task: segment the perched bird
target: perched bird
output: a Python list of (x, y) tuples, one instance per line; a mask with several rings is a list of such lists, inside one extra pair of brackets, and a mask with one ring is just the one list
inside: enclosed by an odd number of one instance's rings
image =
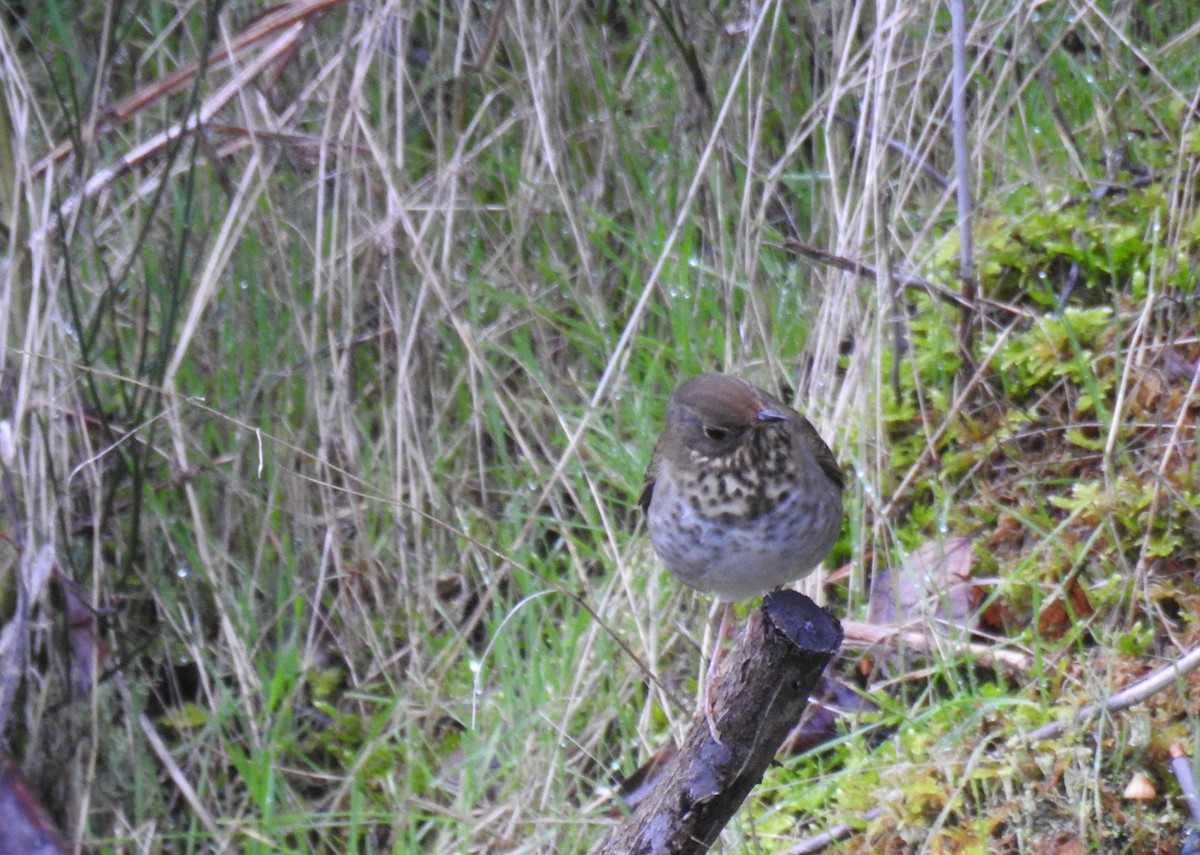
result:
[[(667, 400), (663, 431), (653, 451), (639, 498), (653, 547), (668, 568), (680, 581), (725, 603), (717, 645), (730, 615), (731, 603), (765, 593), (809, 574), (827, 554), (840, 534), (844, 477), (830, 450), (807, 419), (766, 392), (739, 378), (708, 372), (691, 377), (679, 385)], [(711, 705), (706, 694), (706, 710), (712, 727)], [(709, 690), (716, 658), (709, 665)]]

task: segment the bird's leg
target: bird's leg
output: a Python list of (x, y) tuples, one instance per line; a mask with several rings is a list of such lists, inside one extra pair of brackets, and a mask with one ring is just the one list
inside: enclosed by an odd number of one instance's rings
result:
[(712, 600), (705, 626), (705, 632), (701, 640), (701, 657), (700, 661), (701, 669), (697, 676), (696, 710), (700, 710), (705, 707), (709, 678), (712, 673), (712, 658), (716, 653), (719, 643), (718, 635), (719, 625), (723, 620), (722, 613), (722, 604), (716, 600)]
[[(717, 675), (720, 663), (724, 656), (724, 644), (727, 632), (732, 623), (733, 613), (733, 603), (716, 603), (710, 613), (709, 628), (713, 641), (713, 648), (706, 671), (699, 705), (703, 710), (712, 737), (718, 744), (722, 744), (718, 734), (714, 717), (714, 694)], [(719, 623), (717, 623), (717, 614), (718, 608), (720, 613)]]

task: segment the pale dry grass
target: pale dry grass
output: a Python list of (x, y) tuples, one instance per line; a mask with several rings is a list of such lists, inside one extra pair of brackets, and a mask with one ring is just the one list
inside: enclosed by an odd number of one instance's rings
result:
[[(3, 102), (13, 169), (5, 170), (1, 372), (17, 503), (5, 503), (13, 572), (45, 543), (102, 616), (110, 657), (83, 699), (68, 700), (61, 617), (44, 597), (26, 628), (34, 653), (5, 734), (74, 839), (121, 851), (172, 848), (429, 851), (586, 851), (603, 833), (597, 794), (690, 721), (690, 686), (706, 604), (662, 575), (631, 510), (666, 392), (681, 374), (720, 367), (790, 391), (852, 472), (851, 521), (840, 556), (854, 565), (846, 602), (865, 601), (864, 565), (911, 541), (908, 488), (937, 479), (933, 452), (897, 471), (888, 416), (898, 372), (911, 372), (930, 449), (944, 439), (993, 367), (983, 348), (949, 389), (926, 389), (905, 348), (915, 291), (900, 285), (954, 255), (949, 28), (938, 4), (764, 4), (737, 29), (740, 7), (652, 11), (560, 1), (464, 5), (396, 2), (378, 4), (294, 3), (278, 27), (204, 78), (109, 122), (101, 109), (244, 33), (257, 6), (228, 4), (205, 44), (202, 5), (154, 3), (168, 32), (144, 33), (117, 4), (95, 4), (77, 32), (122, 30), (141, 52), (131, 74), (121, 44), (86, 46), (74, 97), (11, 27), (0, 32)], [(985, 221), (1019, 187), (1055, 206), (1067, 173), (1087, 188), (1098, 182), (1095, 151), (1122, 144), (1120, 115), (1041, 101), (1064, 88), (1061, 42), (1076, 30), (1095, 42), (1096, 66), (1143, 68), (1161, 98), (1192, 103), (1171, 42), (1133, 44), (1129, 22), (1075, 3), (1074, 26), (1045, 5), (985, 3), (972, 9), (971, 173)], [(1164, 185), (1168, 214), (1155, 233), (1164, 246), (1184, 245), (1195, 204), (1195, 163), (1183, 145)], [(1121, 394), (1137, 383), (1139, 363), (1176, 333), (1147, 304), (1125, 345)], [(874, 279), (798, 262), (779, 246), (790, 237), (885, 271)], [(947, 823), (975, 764), (939, 745), (933, 756), (951, 791), (932, 831)], [(785, 846), (790, 837), (742, 822), (728, 833), (729, 847)], [(1024, 308), (980, 324), (996, 346), (1032, 317)], [(148, 695), (184, 664), (195, 671), (165, 706)], [(172, 137), (190, 102), (210, 121), (206, 133)], [(1191, 440), (1182, 407), (1158, 467)], [(1099, 813), (1097, 783), (1083, 759), (1073, 778)], [(40, 161), (58, 140), (84, 141), (55, 163)], [(1184, 138), (1192, 118), (1162, 132)], [(933, 301), (956, 324), (959, 308)]]

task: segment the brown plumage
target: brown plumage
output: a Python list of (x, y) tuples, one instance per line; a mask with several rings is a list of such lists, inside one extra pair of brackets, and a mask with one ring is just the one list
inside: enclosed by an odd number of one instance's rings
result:
[(766, 392), (740, 379), (723, 374), (700, 374), (683, 381), (667, 400), (663, 432), (654, 449), (639, 498), (653, 546), (670, 571), (686, 584), (730, 602), (761, 594), (809, 574), (827, 554), (840, 532), (844, 478), (830, 450), (806, 418)]

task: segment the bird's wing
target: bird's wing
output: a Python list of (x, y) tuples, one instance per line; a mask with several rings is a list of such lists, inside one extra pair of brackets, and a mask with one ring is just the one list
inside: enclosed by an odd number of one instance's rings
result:
[(807, 440), (805, 444), (809, 446), (817, 463), (826, 476), (842, 490), (845, 486), (845, 476), (837, 462), (831, 450), (808, 420), (801, 416), (799, 426), (800, 431)]
[(648, 513), (649, 508), (661, 463), (661, 457), (658, 446), (656, 445), (644, 476), (643, 482), (638, 499), (638, 504), (644, 513)]
[(819, 445), (816, 455), (818, 464), (826, 475), (841, 489), (845, 489), (845, 476), (829, 447), (822, 441), (818, 439)]

